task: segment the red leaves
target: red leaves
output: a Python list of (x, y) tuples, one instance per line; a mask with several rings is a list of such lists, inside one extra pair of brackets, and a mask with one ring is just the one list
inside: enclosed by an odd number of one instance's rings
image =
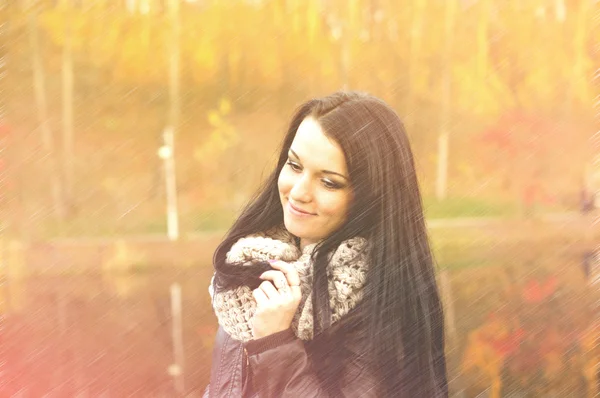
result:
[(537, 280), (531, 280), (526, 284), (524, 289), (522, 295), (525, 301), (529, 303), (539, 303), (545, 300), (551, 296), (556, 290), (558, 283), (556, 276), (551, 276), (541, 283)]
[(504, 358), (513, 354), (517, 351), (525, 335), (525, 331), (521, 328), (519, 328), (505, 335), (498, 338), (488, 338), (487, 342), (494, 350), (498, 355)]
[(517, 111), (503, 115), (488, 130), (484, 131), (481, 138), (483, 143), (503, 152), (512, 158), (522, 154), (528, 156), (532, 153), (545, 151), (545, 147), (551, 143), (548, 136), (552, 133), (555, 127), (549, 120), (540, 116)]

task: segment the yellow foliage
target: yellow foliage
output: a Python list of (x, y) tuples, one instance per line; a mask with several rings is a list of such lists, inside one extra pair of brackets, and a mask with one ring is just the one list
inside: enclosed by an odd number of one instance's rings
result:
[(470, 62), (453, 66), (453, 78), (456, 83), (452, 85), (453, 97), (457, 99), (459, 108), (468, 109), (482, 115), (496, 115), (504, 108), (503, 103), (499, 101), (497, 92), (499, 89), (496, 83), (495, 74), (491, 71), (483, 81), (473, 71), (476, 67), (476, 60), (472, 59)]
[(219, 112), (215, 110), (210, 110), (208, 113), (207, 117), (210, 124), (214, 127), (219, 128), (224, 123)]
[[(300, 30), (300, 13), (295, 10), (294, 10), (291, 15), (291, 21), (292, 19), (291, 25), (293, 34), (294, 33), (298, 33)], [(290, 6), (290, 8), (295, 7), (293, 8), (297, 8), (297, 6)]]
[(222, 98), (219, 103), (219, 110), (222, 115), (228, 115), (231, 111), (231, 102), (227, 99), (226, 98)]
[(320, 16), (319, 3), (315, 0), (308, 1), (307, 20), (307, 26), (309, 41), (312, 45), (315, 41), (318, 33), (318, 29)]
[(583, 374), (586, 380), (588, 389), (588, 397), (598, 397), (598, 389), (597, 376), (600, 363), (597, 358), (593, 358), (595, 359), (588, 360), (584, 363), (583, 370)]
[(198, 147), (194, 150), (194, 158), (199, 162), (205, 164), (213, 163), (213, 160), (235, 144), (239, 142), (239, 138), (237, 133), (234, 128), (225, 117), (231, 112), (231, 103), (227, 98), (222, 98), (219, 102), (217, 109), (209, 110), (207, 114), (208, 122), (213, 128), (208, 137), (203, 144)]
[(491, 343), (491, 341), (499, 342), (509, 338), (516, 325), (516, 323), (497, 318), (492, 318), (480, 327), (469, 334), (467, 347), (464, 354), (461, 366), (462, 371), (466, 373), (473, 370), (479, 370), (487, 379), (491, 388), (491, 396), (499, 397), (502, 382), (501, 375), (506, 354), (494, 347)]
[(102, 180), (101, 184), (105, 191), (111, 194), (115, 193), (119, 188), (119, 181), (115, 178), (111, 177), (107, 177)]
[(480, 337), (478, 331), (470, 333), (467, 348), (464, 355), (462, 365), (462, 371), (467, 372), (475, 368), (481, 370), (485, 375), (491, 379), (495, 377), (499, 376), (502, 363), (502, 359), (491, 346), (485, 343)]
[(129, 272), (134, 268), (143, 264), (146, 258), (143, 252), (133, 249), (123, 240), (119, 240), (114, 244), (113, 253), (102, 265), (103, 272), (108, 273), (112, 273)]
[(254, 62), (255, 62), (257, 66), (258, 77), (267, 87), (274, 87), (282, 82), (282, 73), (283, 67), (281, 58), (277, 51), (276, 42), (269, 41), (264, 43), (265, 52), (259, 54), (255, 54)]
[(55, 44), (63, 46), (64, 42), (64, 14), (56, 10), (50, 10), (44, 13), (43, 13), (38, 16), (38, 23), (44, 28), (47, 33), (47, 37), (51, 39)]
[(360, 21), (359, 14), (359, 10), (362, 9), (359, 0), (348, 0), (348, 5), (349, 9), (348, 16), (348, 20), (350, 24), (350, 28), (351, 32), (356, 32), (358, 31), (362, 21)]
[(475, 370), (479, 371), (487, 380), (487, 384), (492, 386), (492, 396), (497, 397), (501, 386), (501, 373), (503, 362), (503, 358), (488, 344), (482, 339), (481, 331), (475, 331), (470, 333), (467, 347), (465, 351), (461, 367), (462, 372), (466, 373)]
[[(199, 13), (182, 13), (181, 18), (182, 65), (190, 63), (189, 73), (199, 82), (209, 82), (218, 66), (219, 52), (226, 51), (230, 58), (228, 62), (233, 81), (238, 81), (243, 68), (259, 66), (265, 82), (254, 80), (256, 84), (271, 84), (271, 76), (279, 77), (283, 62), (303, 63), (305, 68), (312, 65), (313, 61), (326, 58), (331, 52), (327, 44), (330, 33), (324, 22), (324, 13), (335, 15), (347, 23), (344, 34), (353, 41), (362, 31), (385, 30), (385, 26), (405, 26), (408, 33), (418, 21), (410, 20), (410, 13), (400, 13), (400, 7), (392, 2), (379, 7), (385, 19), (377, 23), (365, 18), (367, 6), (362, 0), (330, 3), (324, 11), (323, 3), (317, 0), (268, 2), (258, 7), (242, 2), (209, 2)], [(588, 76), (594, 62), (585, 52), (589, 23), (588, 14), (579, 10), (568, 10), (577, 18), (567, 19), (563, 33), (576, 38), (577, 45), (575, 51), (571, 41), (558, 37), (551, 43), (542, 35), (536, 35), (535, 12), (525, 12), (514, 5), (499, 9), (493, 19), (489, 20), (489, 1), (465, 11), (474, 23), (454, 25), (454, 43), (472, 43), (473, 46), (453, 46), (453, 65), (466, 68), (453, 82), (453, 90), (461, 93), (463, 107), (470, 110), (478, 106), (481, 113), (486, 114), (499, 103), (506, 104), (506, 96), (513, 97), (508, 87), (516, 82), (515, 90), (536, 95), (527, 101), (538, 98), (554, 100), (561, 85), (547, 83), (565, 78), (574, 83), (571, 88), (577, 99), (589, 98), (590, 89)], [(170, 26), (166, 15), (151, 12), (147, 15), (132, 15), (123, 10), (107, 12), (108, 4), (87, 6), (87, 13), (68, 6), (66, 2), (43, 11), (39, 16), (48, 37), (59, 46), (63, 46), (66, 21), (70, 22), (74, 48), (81, 49), (86, 43), (91, 44), (85, 53), (99, 65), (115, 68), (114, 60), (119, 60), (117, 67), (126, 69), (115, 73), (118, 78), (155, 82), (165, 77), (165, 49), (170, 43)], [(429, 33), (420, 39), (418, 65), (415, 84), (419, 91), (431, 89), (433, 84), (440, 84), (433, 71), (438, 70), (438, 56), (444, 45), (444, 29), (445, 7), (431, 2), (421, 2)], [(382, 55), (393, 53), (405, 59), (407, 49), (401, 46), (392, 47), (383, 41), (380, 46), (352, 46), (352, 61), (367, 58), (370, 51)], [(498, 78), (496, 69), (521, 70), (524, 80), (513, 82), (508, 74)], [(396, 72), (404, 66), (382, 61), (379, 65), (394, 65), (380, 68)], [(507, 59), (508, 68), (488, 60), (493, 52), (495, 59)], [(269, 42), (279, 42), (283, 40), (286, 46), (272, 46)], [(502, 26), (503, 35), (496, 38), (498, 25)], [(130, 39), (136, 43), (125, 45)], [(255, 63), (247, 63), (253, 56)]]
[(214, 79), (214, 76), (218, 69), (217, 54), (217, 47), (216, 42), (205, 36), (203, 37), (197, 37), (194, 35), (190, 34), (190, 38), (182, 43), (182, 51), (191, 54), (187, 62), (194, 81), (200, 84), (204, 84)]
[(39, 15), (38, 22), (48, 35), (52, 42), (59, 46), (65, 46), (66, 39), (68, 33), (71, 45), (74, 50), (81, 49), (86, 41), (86, 34), (85, 30), (89, 21), (89, 17), (84, 14), (79, 13), (72, 9), (66, 8), (53, 8)]
[(600, 322), (596, 321), (584, 331), (580, 340), (580, 345), (581, 349), (585, 352), (587, 356), (596, 357), (600, 358)]
[(545, 357), (546, 365), (544, 369), (544, 373), (547, 380), (553, 380), (558, 377), (563, 370), (564, 366), (562, 358), (562, 353), (557, 351), (548, 353)]
[(102, 37), (102, 40), (94, 40), (93, 51), (90, 52), (93, 62), (98, 66), (105, 66), (111, 61), (118, 43), (120, 44), (122, 24), (122, 19), (117, 16), (108, 20), (104, 20), (99, 18), (90, 21), (90, 36), (93, 38), (97, 38)]
[(246, 66), (242, 64), (243, 58), (243, 52), (238, 43), (231, 46), (227, 54), (230, 82), (231, 85), (236, 86), (240, 84), (240, 78), (242, 69)]

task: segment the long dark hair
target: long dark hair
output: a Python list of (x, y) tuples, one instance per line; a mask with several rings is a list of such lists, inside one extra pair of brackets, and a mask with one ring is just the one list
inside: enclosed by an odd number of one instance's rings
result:
[(283, 212), (278, 191), (277, 180), (299, 125), (309, 115), (320, 123), (325, 134), (340, 145), (344, 153), (353, 191), (353, 198), (346, 224), (318, 244), (313, 255), (314, 260), (313, 303), (316, 333), (326, 330), (330, 324), (326, 270), (327, 256), (345, 240), (355, 236), (364, 236), (370, 243), (370, 262), (363, 300), (360, 304), (369, 348), (381, 385), (387, 396), (405, 395), (419, 397), (447, 396), (443, 311), (436, 282), (434, 264), (424, 219), (422, 201), (409, 142), (403, 125), (397, 114), (381, 100), (365, 94), (354, 92), (338, 92), (326, 97), (310, 100), (299, 107), (292, 119), (282, 145), (276, 168), (236, 221), (215, 253), (216, 289), (224, 289), (243, 284), (255, 287), (261, 283), (257, 276), (269, 266), (261, 263), (255, 267), (236, 267), (226, 263), (226, 253), (239, 238), (283, 224)]

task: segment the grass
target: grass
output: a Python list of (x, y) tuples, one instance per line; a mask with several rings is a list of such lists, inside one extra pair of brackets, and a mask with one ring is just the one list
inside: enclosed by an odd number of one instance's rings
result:
[[(166, 214), (154, 214), (137, 217), (131, 216), (126, 219), (119, 219), (113, 215), (93, 215), (84, 213), (60, 223), (52, 217), (48, 217), (31, 226), (35, 229), (39, 238), (74, 237), (104, 237), (153, 234), (167, 234)], [(198, 210), (179, 214), (180, 235), (191, 232), (214, 232), (228, 229), (234, 221), (236, 216), (235, 212), (225, 209), (214, 208)]]
[[(516, 201), (512, 201), (496, 199), (468, 197), (460, 197), (448, 198), (440, 202), (433, 197), (424, 197), (424, 207), (425, 217), (429, 219), (456, 218), (472, 218), (485, 217), (514, 218), (519, 217), (523, 215), (523, 209), (522, 204)], [(571, 210), (559, 205), (535, 204), (535, 213), (560, 212)]]
[(229, 210), (212, 209), (214, 210), (207, 210), (196, 212), (194, 216), (192, 216), (192, 227), (194, 231), (210, 232), (228, 229), (236, 219), (236, 212)]
[[(57, 222), (51, 215), (40, 220), (31, 226), (36, 233), (37, 237), (42, 239), (58, 237), (104, 237), (153, 234), (167, 234), (166, 217), (162, 207), (155, 206), (137, 211), (133, 211), (125, 216), (120, 217), (112, 209), (99, 213), (89, 212), (84, 210), (73, 218), (61, 223)], [(496, 218), (517, 219), (523, 214), (518, 204), (514, 202), (476, 198), (462, 197), (450, 198), (440, 202), (431, 197), (425, 197), (424, 202), (425, 217), (430, 220), (434, 219), (479, 218)], [(236, 219), (237, 212), (229, 208), (216, 204), (210, 208), (192, 208), (180, 213), (179, 222), (181, 235), (188, 233), (226, 231)], [(535, 211), (539, 213), (566, 210), (556, 208), (538, 207)]]
[(440, 202), (431, 196), (424, 198), (424, 210), (426, 218), (430, 219), (470, 217), (514, 217), (519, 215), (520, 209), (516, 203), (505, 201), (497, 201), (479, 198), (459, 197), (446, 199)]

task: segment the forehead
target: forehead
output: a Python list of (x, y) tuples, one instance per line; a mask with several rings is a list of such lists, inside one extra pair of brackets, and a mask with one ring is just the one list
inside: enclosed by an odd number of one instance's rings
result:
[(298, 128), (294, 139), (290, 148), (298, 155), (305, 166), (309, 167), (313, 166), (316, 168), (342, 173), (346, 173), (346, 161), (342, 150), (339, 144), (325, 135), (319, 123), (311, 117), (308, 117), (303, 120)]

